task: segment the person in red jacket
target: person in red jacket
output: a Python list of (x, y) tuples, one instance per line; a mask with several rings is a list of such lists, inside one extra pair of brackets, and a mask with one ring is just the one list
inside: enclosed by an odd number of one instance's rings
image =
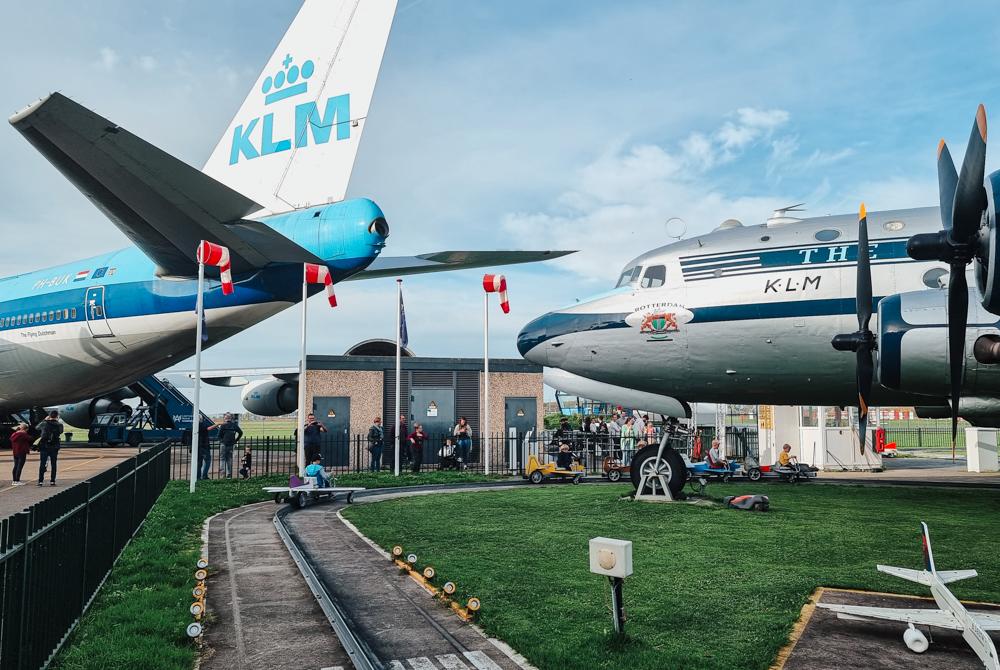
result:
[(20, 481), (20, 476), (33, 443), (37, 438), (31, 435), (28, 431), (28, 424), (24, 423), (20, 423), (17, 428), (12, 434), (10, 438), (13, 454), (13, 473), (12, 486), (21, 486), (25, 483)]
[(410, 446), (411, 458), (411, 466), (412, 472), (416, 473), (420, 471), (422, 460), (422, 450), (426, 435), (423, 430), (421, 424), (417, 423), (414, 425), (415, 431), (408, 436), (408, 441)]

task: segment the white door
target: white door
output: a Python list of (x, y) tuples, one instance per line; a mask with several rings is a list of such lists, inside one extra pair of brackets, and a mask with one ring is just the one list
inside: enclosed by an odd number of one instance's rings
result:
[(85, 307), (84, 306), (88, 326), (93, 337), (111, 337), (114, 335), (107, 320), (105, 309), (104, 296), (104, 286), (91, 287), (86, 290)]

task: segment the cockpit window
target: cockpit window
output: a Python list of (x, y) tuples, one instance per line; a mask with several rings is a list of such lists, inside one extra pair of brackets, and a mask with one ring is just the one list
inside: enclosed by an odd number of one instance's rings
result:
[(664, 285), (666, 272), (664, 265), (656, 265), (647, 267), (643, 276), (640, 286), (643, 288), (656, 288)]
[(637, 280), (641, 270), (641, 266), (634, 266), (623, 271), (616, 285), (616, 288), (624, 286)]

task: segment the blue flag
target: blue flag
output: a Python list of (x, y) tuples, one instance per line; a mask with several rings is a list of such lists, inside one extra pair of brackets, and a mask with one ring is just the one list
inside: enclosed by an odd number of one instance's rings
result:
[(400, 323), (400, 329), (398, 335), (399, 342), (401, 347), (405, 347), (408, 346), (408, 335), (406, 322), (405, 311), (402, 294), (400, 293), (399, 311)]

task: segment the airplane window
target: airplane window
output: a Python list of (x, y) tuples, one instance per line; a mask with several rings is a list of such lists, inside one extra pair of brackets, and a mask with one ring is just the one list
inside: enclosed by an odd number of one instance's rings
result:
[(44, 312), (42, 313), (41, 314), (41, 322), (43, 323), (47, 322), (47, 314), (48, 313)]
[(67, 309), (63, 309), (63, 315), (62, 317), (64, 320), (69, 318), (69, 310)]
[(76, 319), (77, 315), (77, 311), (75, 307), (70, 310), (71, 318)]
[(641, 282), (641, 288), (656, 288), (664, 285), (665, 281), (665, 266), (661, 265), (654, 265), (656, 266), (651, 266), (646, 269)]
[(905, 227), (905, 222), (897, 220), (887, 222), (883, 225), (884, 229), (890, 232), (897, 232), (901, 230)]
[(34, 323), (34, 315), (30, 314), (29, 313), (27, 320), (27, 321), (29, 325)]
[(48, 317), (49, 321), (51, 321), (55, 320), (55, 316), (53, 311), (49, 311), (48, 313)]
[(817, 232), (814, 236), (817, 241), (826, 242), (832, 241), (838, 239), (841, 235), (841, 231), (834, 229), (825, 229)]
[(641, 266), (634, 266), (636, 267), (628, 268), (622, 272), (615, 288), (620, 287), (633, 282), (638, 279), (641, 270)]
[(942, 278), (944, 279), (944, 283), (947, 283), (948, 270), (941, 268), (932, 268), (924, 273), (922, 277), (922, 281), (928, 288), (937, 289), (943, 288), (942, 283)]

